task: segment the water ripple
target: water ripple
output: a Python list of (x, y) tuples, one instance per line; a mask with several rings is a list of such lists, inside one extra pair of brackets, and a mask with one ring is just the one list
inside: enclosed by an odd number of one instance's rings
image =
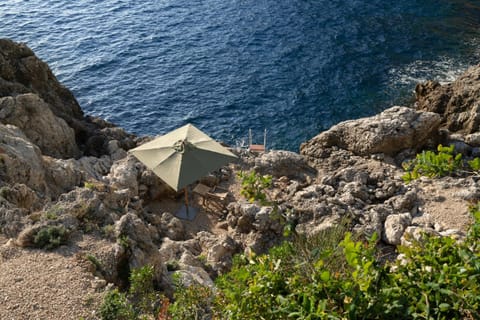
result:
[(0, 35), (28, 44), (43, 60), (47, 61), (59, 79), (72, 90), (85, 111), (108, 119), (135, 133), (154, 135), (166, 132), (188, 122), (192, 122), (216, 138), (231, 143), (245, 142), (249, 127), (261, 138), (264, 127), (268, 130), (270, 147), (297, 150), (299, 143), (340, 121), (372, 114), (390, 106), (409, 101), (415, 82), (431, 78), (449, 82), (469, 65), (477, 62), (480, 55), (480, 8), (476, 1), (425, 0), (420, 2), (343, 0), (261, 1), (185, 1), (82, 0), (71, 2), (57, 0), (0, 2)]

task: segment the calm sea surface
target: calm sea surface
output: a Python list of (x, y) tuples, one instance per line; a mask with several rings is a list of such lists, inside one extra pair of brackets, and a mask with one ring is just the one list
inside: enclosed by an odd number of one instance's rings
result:
[(480, 1), (440, 0), (387, 1), (383, 0), (221, 0), (157, 0), (153, 1), (131, 0), (29, 0), (0, 0), (0, 36), (27, 43), (39, 57), (48, 63), (61, 82), (72, 90), (86, 113), (102, 117), (140, 135), (159, 135), (187, 123), (194, 124), (215, 138), (233, 144), (245, 143), (250, 127), (258, 143), (262, 140), (263, 130), (268, 129), (268, 147), (298, 151), (299, 144), (340, 121), (374, 114), (392, 105), (409, 103), (416, 82), (428, 79), (449, 81), (472, 64), (480, 62)]

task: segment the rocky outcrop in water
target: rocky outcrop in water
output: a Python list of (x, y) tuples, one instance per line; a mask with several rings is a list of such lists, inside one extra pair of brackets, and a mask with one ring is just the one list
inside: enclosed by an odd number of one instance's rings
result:
[(440, 83), (433, 81), (418, 84), (415, 89), (417, 102), (416, 103), (418, 110), (433, 112), (442, 115), (442, 126), (452, 133), (472, 134), (478, 132), (480, 124), (480, 110), (479, 106), (480, 96), (480, 66), (474, 66), (469, 69), (461, 76), (453, 82), (441, 85)]

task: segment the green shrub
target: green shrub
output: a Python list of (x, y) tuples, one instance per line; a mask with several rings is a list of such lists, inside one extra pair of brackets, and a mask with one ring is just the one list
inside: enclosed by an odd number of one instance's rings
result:
[(437, 153), (429, 150), (417, 155), (413, 161), (403, 163), (403, 168), (407, 171), (401, 178), (407, 183), (419, 178), (420, 176), (424, 176), (432, 178), (436, 177), (440, 177), (451, 174), (461, 167), (462, 163), (462, 154), (458, 154), (454, 155), (454, 145), (447, 147), (438, 144)]
[(450, 237), (439, 237), (425, 234), (423, 240), (409, 247), (399, 247), (399, 252), (404, 255), (403, 262), (395, 262), (394, 267), (394, 272), (389, 273), (388, 281), (384, 285), (389, 302), (405, 309), (410, 317), (429, 319), (480, 319), (480, 245), (479, 241), (480, 231), (480, 217), (479, 204), (471, 207), (470, 211), (476, 221), (470, 228), (466, 238), (462, 241), (457, 241)]
[(100, 315), (102, 320), (132, 320), (136, 319), (134, 311), (132, 306), (127, 299), (125, 294), (120, 292), (116, 289), (115, 289), (108, 292), (105, 297), (103, 302), (100, 308)]
[(91, 254), (87, 254), (86, 257), (86, 258), (94, 267), (96, 272), (97, 271), (101, 271), (103, 267), (102, 264), (98, 258)]
[(156, 315), (155, 304), (158, 300), (153, 286), (154, 272), (154, 268), (151, 266), (146, 266), (133, 270), (132, 271), (129, 277), (130, 285), (129, 290), (125, 293), (120, 292), (116, 289), (109, 292), (105, 297), (100, 309), (100, 313), (103, 320), (118, 319), (126, 320), (147, 319)]
[(294, 236), (292, 240), (272, 249), (268, 255), (235, 256), (232, 270), (216, 279), (217, 289), (214, 294), (205, 287), (181, 288), (176, 294), (175, 308), (170, 309), (175, 319), (194, 319), (207, 314), (210, 319), (428, 319), (480, 319), (480, 203), (471, 207), (471, 212), (475, 219), (464, 241), (457, 241), (449, 237), (423, 236), (422, 242), (415, 242), (409, 247), (399, 247), (399, 252), (403, 254), (403, 259), (381, 264), (376, 259), (376, 237), (361, 241), (356, 241), (351, 233), (344, 233), (345, 229), (329, 231), (312, 238)]
[(57, 213), (51, 211), (47, 211), (45, 214), (45, 218), (49, 220), (54, 220), (58, 219), (58, 217)]
[(34, 245), (39, 248), (44, 248), (49, 250), (57, 247), (63, 244), (67, 241), (68, 237), (68, 233), (64, 226), (48, 226), (39, 230), (35, 236), (33, 240)]
[(169, 305), (168, 312), (171, 318), (170, 319), (180, 320), (201, 319), (212, 319), (213, 313), (212, 309), (213, 305), (214, 293), (209, 287), (198, 285), (193, 285), (186, 287), (181, 281), (179, 277), (174, 277), (175, 289), (174, 298), (175, 302)]
[(259, 201), (261, 205), (268, 204), (267, 197), (265, 191), (268, 187), (269, 189), (272, 185), (272, 176), (268, 175), (263, 176), (258, 173), (254, 171), (247, 173), (241, 171), (236, 175), (240, 178), (242, 187), (240, 192), (245, 198), (251, 202)]
[(154, 268), (148, 265), (137, 269), (134, 269), (131, 273), (129, 278), (130, 282), (130, 286), (128, 294), (128, 299), (132, 302), (137, 313), (143, 315), (148, 315), (146, 314), (154, 315), (154, 305), (156, 297), (154, 288), (153, 284), (154, 274)]
[(477, 157), (472, 160), (468, 161), (469, 167), (474, 171), (480, 171), (480, 158)]
[[(285, 241), (282, 245), (272, 248), (268, 255), (235, 256), (232, 271), (216, 279), (219, 290), (216, 301), (216, 312), (221, 315), (220, 319), (284, 319), (288, 317), (299, 319), (308, 314), (314, 319), (316, 311), (311, 309), (317, 305), (319, 294), (311, 295), (318, 289), (317, 280), (323, 282), (328, 276), (345, 272), (346, 260), (339, 257), (342, 250), (339, 244), (344, 237), (346, 228), (341, 222), (335, 227), (325, 230), (314, 237), (307, 237), (295, 234), (291, 241)], [(321, 265), (322, 271), (317, 272)]]
[(113, 224), (109, 224), (102, 227), (102, 232), (104, 236), (108, 239), (114, 239), (115, 237), (115, 226)]
[(118, 238), (117, 237), (117, 241), (125, 250), (129, 250), (130, 246), (130, 239), (127, 235), (123, 235)]

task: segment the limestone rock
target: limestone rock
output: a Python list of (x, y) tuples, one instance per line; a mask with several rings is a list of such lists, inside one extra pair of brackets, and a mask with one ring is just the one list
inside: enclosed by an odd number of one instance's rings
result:
[(157, 248), (150, 237), (150, 233), (146, 224), (133, 212), (129, 212), (123, 216), (115, 223), (115, 234), (118, 239), (123, 239), (122, 241), (126, 242), (127, 250), (128, 262), (130, 270), (149, 265), (154, 267), (155, 272), (154, 276), (157, 281), (161, 281), (162, 275), (164, 272), (165, 267)]
[(197, 267), (189, 266), (181, 270), (175, 272), (179, 277), (181, 282), (185, 287), (189, 287), (193, 285), (199, 285), (208, 287), (213, 288), (214, 284), (212, 280), (208, 274), (204, 269)]
[(230, 236), (226, 235), (216, 236), (210, 233), (206, 232), (199, 232), (196, 237), (202, 250), (205, 254), (208, 263), (216, 270), (224, 272), (230, 268), (233, 254), (238, 252), (239, 246)]
[[(39, 145), (42, 150), (46, 149), (45, 154), (55, 156), (59, 154), (64, 158), (81, 156), (76, 152), (79, 148), (85, 155), (100, 156), (108, 154), (108, 141), (118, 139), (120, 148), (127, 150), (135, 146), (134, 136), (126, 133), (123, 129), (118, 128), (104, 120), (84, 115), (73, 94), (58, 81), (46, 63), (40, 60), (25, 44), (17, 43), (7, 39), (0, 39), (0, 98), (6, 97), (10, 100), (17, 96), (30, 93), (38, 97), (45, 102), (39, 107), (43, 111), (54, 114), (57, 118), (56, 123), (63, 121), (67, 126), (62, 125), (62, 129), (68, 137), (73, 129), (76, 143), (69, 145), (61, 145), (68, 150), (59, 149), (56, 155), (52, 145), (58, 143), (58, 139), (42, 139), (44, 144)], [(31, 133), (36, 135), (35, 131), (26, 134), (29, 138)], [(116, 160), (121, 154), (115, 154)], [(32, 121), (29, 125), (37, 126)], [(60, 127), (56, 126), (57, 132)], [(53, 125), (48, 122), (48, 126)]]
[[(175, 191), (165, 183), (154, 173), (150, 169), (142, 171), (138, 182), (139, 184), (139, 194), (142, 198), (149, 199), (154, 199), (171, 196), (175, 194)], [(140, 190), (143, 189), (143, 192)]]
[(403, 214), (397, 214), (391, 215), (386, 218), (383, 239), (387, 244), (397, 245), (401, 243), (401, 238), (406, 228), (411, 224), (412, 220), (410, 213), (405, 213)]
[(301, 154), (315, 158), (323, 153), (320, 149), (334, 147), (338, 147), (352, 152), (358, 155), (367, 155), (379, 153), (390, 155), (394, 155), (405, 149), (416, 148), (420, 148), (431, 138), (435, 135), (441, 120), (440, 115), (430, 112), (419, 112), (407, 107), (392, 107), (377, 115), (372, 117), (355, 120), (345, 121), (334, 126), (330, 129), (318, 135), (309, 141), (301, 145)]
[(25, 223), (24, 218), (28, 215), (29, 211), (25, 209), (17, 208), (4, 202), (0, 200), (0, 233), (6, 236), (11, 238), (15, 238), (25, 227)]
[(7, 186), (0, 189), (0, 196), (17, 207), (25, 209), (30, 211), (36, 210), (41, 208), (41, 203), (36, 193), (30, 188), (24, 184), (12, 184), (14, 185)]
[(255, 163), (254, 170), (264, 175), (268, 174), (277, 177), (285, 176), (291, 179), (298, 179), (303, 180), (307, 176), (315, 176), (316, 170), (308, 165), (305, 159), (300, 155), (294, 152), (278, 150), (279, 151), (273, 150), (263, 154), (255, 159)]
[(43, 192), (47, 192), (47, 187), (45, 183), (45, 173), (43, 159), (42, 160), (40, 149), (29, 141), (27, 137), (16, 127), (11, 125), (6, 125), (0, 124), (0, 179), (8, 183), (19, 183), (24, 184), (36, 191)]
[(88, 180), (95, 180), (99, 181), (103, 180), (103, 176), (109, 172), (112, 162), (108, 156), (104, 156), (100, 158), (90, 157), (83, 157), (79, 159), (57, 159), (46, 156), (42, 157), (44, 158), (46, 180), (51, 191), (54, 196), (73, 190), (76, 187), (83, 185), (84, 182)]
[(22, 130), (29, 140), (40, 148), (43, 154), (58, 158), (67, 158), (76, 157), (80, 154), (76, 143), (74, 130), (62, 119), (54, 115), (48, 104), (43, 101), (38, 95), (29, 93), (11, 97), (0, 98), (0, 121), (4, 124), (11, 124), (16, 126)]
[(132, 198), (138, 195), (139, 188), (138, 187), (138, 177), (140, 173), (139, 169), (141, 165), (131, 154), (129, 156), (120, 160), (115, 162), (112, 166), (110, 172), (107, 177), (107, 179), (114, 188), (119, 189), (126, 189), (129, 193)]
[(440, 233), (431, 228), (427, 228), (416, 226), (410, 226), (405, 229), (403, 236), (401, 238), (401, 245), (406, 246), (411, 246), (413, 242), (417, 242), (422, 243), (424, 239), (425, 234), (432, 236), (440, 236)]
[(185, 240), (185, 228), (181, 220), (177, 218), (170, 213), (164, 212), (161, 216), (160, 224), (158, 226), (161, 231), (169, 238), (176, 241)]

